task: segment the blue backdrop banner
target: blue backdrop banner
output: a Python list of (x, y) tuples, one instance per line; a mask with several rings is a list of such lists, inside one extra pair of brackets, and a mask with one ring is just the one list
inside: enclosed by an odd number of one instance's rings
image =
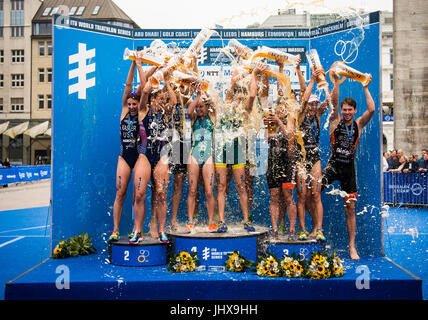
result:
[[(124, 48), (139, 49), (150, 46), (153, 40), (159, 39), (171, 46), (187, 48), (200, 30), (134, 30), (68, 17), (54, 16), (54, 91), (52, 127), (53, 131), (52, 200), (52, 237), (53, 247), (62, 238), (86, 232), (93, 236), (95, 245), (104, 246), (113, 222), (113, 205), (116, 191), (115, 184), (116, 167), (120, 148), (119, 125), (121, 110), (121, 100), (130, 62), (123, 60)], [(199, 70), (204, 79), (215, 83), (221, 91), (230, 79), (230, 60), (220, 54), (221, 48), (227, 45), (228, 40), (233, 38), (254, 49), (260, 46), (268, 46), (302, 55), (301, 67), (307, 82), (310, 78), (310, 68), (304, 54), (310, 49), (316, 48), (326, 71), (336, 60), (346, 60), (352, 68), (372, 74), (373, 79), (369, 87), (376, 105), (375, 115), (362, 133), (356, 156), (358, 199), (356, 206), (357, 218), (357, 247), (361, 255), (382, 255), (382, 230), (381, 215), (362, 214), (367, 207), (381, 209), (381, 164), (380, 93), (379, 12), (313, 29), (221, 29), (207, 41), (198, 58)], [(346, 218), (341, 197), (329, 189), (321, 195), (324, 208), (324, 232), (327, 237), (327, 246), (338, 250), (347, 248)], [(255, 224), (270, 226), (269, 204), (270, 196), (265, 177), (267, 144), (259, 134), (257, 151), (259, 155), (254, 182), (254, 201), (251, 209)], [(340, 101), (348, 95), (357, 101), (357, 118), (366, 110), (365, 96), (361, 84), (347, 79), (341, 86)], [(228, 221), (240, 221), (242, 216), (237, 192), (232, 181), (226, 207)], [(130, 183), (121, 221), (121, 231), (126, 234), (132, 227), (132, 183)], [(322, 129), (320, 139), (321, 161), (324, 169), (330, 153), (328, 130)], [(187, 220), (187, 182), (185, 184), (177, 220), (183, 222)], [(294, 89), (299, 89), (298, 80), (293, 68), (290, 64), (284, 70), (291, 76), (291, 84)], [(148, 188), (146, 203), (146, 227), (151, 214), (150, 188)], [(202, 190), (199, 204), (200, 217), (207, 217)], [(173, 183), (171, 179), (167, 198), (170, 204)], [(274, 96), (277, 92), (272, 82), (271, 92)], [(307, 213), (307, 226), (311, 228), (311, 221)], [(325, 115), (322, 119), (322, 127), (327, 119)], [(328, 78), (330, 90), (332, 85)]]

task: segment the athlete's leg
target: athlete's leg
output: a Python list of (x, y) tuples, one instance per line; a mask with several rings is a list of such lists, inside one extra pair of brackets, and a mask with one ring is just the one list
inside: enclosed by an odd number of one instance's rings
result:
[(157, 214), (159, 226), (159, 232), (165, 232), (165, 228), (167, 212), (167, 192), (169, 181), (169, 168), (167, 156), (163, 156), (160, 160), (156, 166), (153, 174), (155, 182), (156, 190), (156, 202)]
[(284, 197), (285, 204), (287, 209), (287, 215), (289, 222), (289, 232), (291, 236), (295, 233), (295, 225), (297, 216), (297, 212), (295, 203), (293, 198), (294, 184), (292, 183), (284, 183), (282, 188), (282, 192)]
[(173, 186), (172, 203), (172, 207), (170, 225), (171, 229), (175, 228), (177, 224), (177, 216), (181, 199), (182, 194), (183, 182), (185, 178), (186, 174), (184, 173), (175, 173), (173, 177)]
[(187, 201), (188, 215), (188, 221), (192, 223), (195, 210), (196, 197), (197, 193), (198, 186), (199, 170), (200, 170), (198, 162), (196, 161), (194, 157), (190, 155), (189, 157), (189, 161), (187, 166), (188, 170), (188, 179), (189, 189)]
[(278, 224), (279, 208), (279, 204), (281, 189), (280, 187), (276, 188), (270, 188), (270, 192), (271, 198), (270, 205), (269, 210), (270, 208), (271, 221), (273, 232), (277, 232), (278, 230)]
[(116, 176), (116, 194), (113, 209), (114, 231), (119, 230), (119, 226), (123, 209), (123, 203), (126, 197), (126, 194), (129, 181), (131, 177), (132, 170), (123, 158), (119, 156), (118, 160)]
[(349, 251), (351, 259), (355, 259), (355, 260), (359, 259), (359, 256), (357, 252), (355, 244), (356, 230), (356, 225), (355, 206), (356, 194), (349, 194), (349, 196), (345, 197), (344, 200), (344, 205), (346, 216), (346, 220), (347, 228), (349, 239)]
[(321, 187), (322, 187), (321, 183), (322, 175), (321, 166), (321, 162), (318, 160), (313, 166), (310, 173), (310, 187), (311, 185), (310, 194), (310, 199), (311, 207), (310, 205), (313, 220), (314, 224), (314, 229), (310, 234), (315, 234), (318, 229), (322, 231), (323, 211), (323, 206), (321, 200)]
[(215, 169), (216, 173), (217, 181), (217, 204), (219, 219), (219, 221), (225, 221), (225, 214), (224, 210), (225, 210), (226, 195), (227, 173), (228, 168), (225, 166), (219, 166), (217, 165)]
[(244, 223), (248, 222), (248, 217), (249, 213), (248, 202), (247, 194), (245, 186), (245, 167), (243, 166), (233, 169), (233, 173), (235, 180), (235, 185), (239, 195), (240, 202), (241, 208), (243, 215), (243, 221)]
[(305, 207), (306, 199), (306, 195), (307, 191), (306, 186), (306, 182), (307, 178), (306, 169), (304, 165), (298, 162), (297, 167), (297, 179), (296, 183), (297, 193), (297, 214), (299, 221), (299, 225), (301, 230), (305, 229), (305, 219), (306, 205)]
[(202, 168), (203, 181), (206, 200), (206, 204), (208, 215), (209, 222), (213, 220), (214, 216), (215, 204), (215, 199), (213, 194), (215, 174), (214, 162), (212, 157), (210, 157), (205, 163)]
[(134, 189), (135, 193), (134, 210), (134, 217), (135, 215), (134, 224), (134, 231), (138, 232), (142, 232), (142, 228), (145, 216), (145, 211), (146, 209), (145, 204), (145, 200), (147, 185), (150, 178), (151, 170), (150, 164), (145, 155), (140, 154), (134, 168)]

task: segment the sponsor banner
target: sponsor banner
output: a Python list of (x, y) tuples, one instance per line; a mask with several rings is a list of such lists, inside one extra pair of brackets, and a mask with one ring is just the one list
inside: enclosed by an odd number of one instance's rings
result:
[(33, 181), (45, 179), (49, 179), (51, 176), (51, 166), (18, 166), (20, 167), (4, 168), (0, 168), (0, 185), (21, 182)]
[(427, 189), (428, 181), (428, 175), (424, 173), (411, 173), (403, 174), (405, 173), (383, 172), (384, 182), (384, 202), (402, 204), (428, 204), (428, 193)]

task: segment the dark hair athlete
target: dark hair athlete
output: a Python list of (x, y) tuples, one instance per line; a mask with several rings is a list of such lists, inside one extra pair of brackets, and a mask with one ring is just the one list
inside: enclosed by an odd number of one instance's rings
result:
[(344, 202), (349, 240), (349, 251), (351, 259), (359, 259), (355, 244), (356, 226), (355, 207), (355, 203), (357, 196), (357, 190), (355, 168), (354, 161), (355, 153), (362, 130), (371, 119), (375, 111), (375, 104), (372, 98), (367, 85), (363, 87), (366, 98), (367, 110), (358, 118), (354, 121), (354, 117), (357, 111), (357, 106), (354, 99), (347, 97), (341, 103), (341, 109), (342, 117), (338, 113), (339, 87), (338, 75), (331, 70), (335, 83), (332, 93), (332, 102), (334, 111), (331, 117), (330, 128), (330, 134), (331, 154), (326, 167), (323, 172), (323, 189), (335, 180), (339, 180), (341, 185), (341, 189), (347, 193)]

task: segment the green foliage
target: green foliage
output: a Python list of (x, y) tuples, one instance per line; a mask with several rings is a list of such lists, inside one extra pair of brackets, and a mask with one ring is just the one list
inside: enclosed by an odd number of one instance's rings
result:
[(52, 256), (52, 258), (59, 259), (70, 257), (76, 257), (79, 255), (86, 255), (97, 252), (92, 246), (92, 237), (89, 237), (87, 233), (81, 233), (81, 235), (75, 235), (69, 239), (61, 240), (56, 247)]

